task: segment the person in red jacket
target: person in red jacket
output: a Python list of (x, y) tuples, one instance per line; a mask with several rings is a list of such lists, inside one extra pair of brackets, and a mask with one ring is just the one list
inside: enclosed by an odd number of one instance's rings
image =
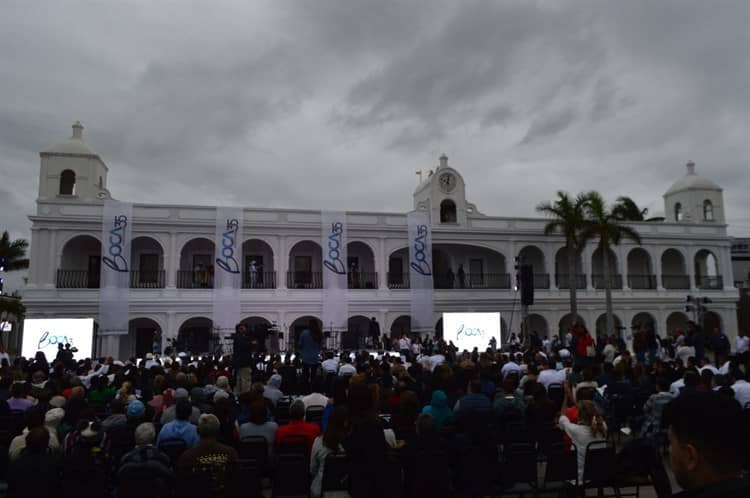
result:
[(576, 340), (576, 346), (575, 351), (576, 359), (576, 363), (581, 364), (588, 362), (588, 350), (589, 346), (593, 346), (594, 342), (593, 339), (584, 326), (576, 321), (574, 321), (571, 328), (571, 332)]
[(285, 439), (291, 436), (295, 437), (299, 436), (303, 436), (307, 444), (308, 454), (311, 449), (315, 438), (320, 435), (320, 428), (317, 424), (309, 423), (304, 420), (305, 416), (305, 407), (303, 401), (298, 399), (291, 404), (290, 409), (290, 423), (280, 426), (276, 432), (275, 441), (276, 446), (283, 444)]

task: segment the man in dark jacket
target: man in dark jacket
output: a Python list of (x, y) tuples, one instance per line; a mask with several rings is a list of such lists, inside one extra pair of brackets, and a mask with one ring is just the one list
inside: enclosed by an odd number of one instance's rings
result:
[(252, 344), (252, 338), (249, 333), (245, 324), (241, 323), (237, 325), (233, 343), (233, 357), (232, 359), (234, 368), (235, 382), (237, 394), (241, 394), (249, 390), (252, 383), (252, 355), (253, 351)]
[(672, 496), (683, 498), (745, 498), (750, 496), (750, 479), (742, 477), (742, 469), (747, 447), (748, 437), (740, 406), (734, 399), (725, 397), (713, 392), (697, 392), (678, 397), (666, 407), (664, 417), (665, 425), (669, 427), (670, 459), (676, 481), (685, 491)]

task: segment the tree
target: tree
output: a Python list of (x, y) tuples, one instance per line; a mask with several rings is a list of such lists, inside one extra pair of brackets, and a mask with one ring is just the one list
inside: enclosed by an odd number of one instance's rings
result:
[(580, 237), (585, 241), (598, 239), (598, 248), (601, 253), (606, 305), (606, 326), (608, 335), (612, 335), (614, 331), (614, 318), (612, 306), (612, 289), (611, 272), (609, 256), (612, 246), (617, 246), (625, 238), (629, 238), (640, 245), (641, 239), (637, 231), (631, 227), (624, 224), (618, 213), (622, 212), (627, 209), (619, 197), (617, 204), (609, 208), (600, 194), (593, 191), (586, 195), (585, 209), (586, 217)]
[(4, 231), (0, 239), (0, 267), (4, 267), (4, 271), (13, 271), (29, 268), (29, 259), (25, 256), (29, 245), (28, 241), (24, 239), (18, 239), (11, 241), (8, 231)]
[(617, 202), (613, 208), (613, 213), (619, 220), (626, 221), (645, 221), (648, 210), (647, 208), (641, 209), (639, 207), (629, 196), (621, 196), (617, 198)]
[(537, 211), (545, 214), (553, 218), (545, 225), (544, 232), (546, 236), (555, 233), (563, 235), (566, 241), (568, 280), (570, 307), (571, 314), (576, 320), (579, 316), (577, 312), (577, 276), (579, 272), (578, 264), (581, 252), (585, 246), (586, 241), (580, 237), (585, 221), (585, 207), (587, 199), (583, 193), (574, 198), (562, 191), (558, 191), (554, 202), (544, 202), (535, 207)]

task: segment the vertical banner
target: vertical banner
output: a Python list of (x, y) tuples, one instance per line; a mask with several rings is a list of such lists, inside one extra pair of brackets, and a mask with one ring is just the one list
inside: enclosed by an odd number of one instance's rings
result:
[(243, 208), (229, 207), (216, 207), (215, 244), (214, 284), (213, 297), (213, 324), (214, 330), (222, 339), (234, 332), (234, 328), (241, 319), (240, 298), (240, 292), (242, 285), (243, 264), (242, 259), (242, 229), (244, 213)]
[(322, 298), (322, 322), (324, 330), (332, 329), (337, 330), (346, 330), (348, 322), (348, 310), (347, 249), (346, 212), (322, 211), (321, 216), (322, 229), (321, 234), (323, 287)]
[(102, 239), (102, 249), (100, 271), (99, 311), (99, 335), (127, 335), (129, 330), (129, 291), (131, 264), (131, 238), (132, 204), (113, 200), (106, 200), (103, 207), (101, 241)]
[(411, 331), (421, 333), (434, 331), (433, 314), (433, 271), (431, 225), (429, 211), (414, 211), (407, 214), (409, 249), (409, 265), (411, 310)]

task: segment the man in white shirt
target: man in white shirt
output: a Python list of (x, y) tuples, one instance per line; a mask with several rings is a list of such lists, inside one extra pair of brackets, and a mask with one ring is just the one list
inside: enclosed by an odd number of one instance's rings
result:
[(339, 369), (339, 363), (334, 357), (333, 352), (329, 351), (326, 354), (326, 359), (321, 363), (321, 367), (324, 373), (328, 374), (329, 373), (337, 373)]
[(552, 342), (549, 337), (545, 337), (542, 341), (542, 348), (547, 355), (551, 353), (552, 349)]
[(746, 335), (745, 331), (741, 331), (736, 339), (735, 338), (736, 354), (739, 356), (750, 351), (750, 337)]
[(613, 363), (616, 355), (617, 351), (615, 347), (611, 342), (607, 342), (603, 350), (604, 361), (607, 363)]
[(556, 383), (563, 384), (565, 380), (565, 370), (558, 371), (551, 367), (548, 362), (542, 364), (543, 369), (538, 375), (537, 382), (543, 385), (547, 389), (549, 389), (549, 386)]
[(357, 374), (356, 366), (355, 368), (351, 363), (351, 358), (348, 356), (344, 356), (344, 363), (339, 367), (338, 376), (353, 375)]
[(699, 369), (699, 373), (701, 373), (701, 375), (704, 370), (708, 370), (711, 371), (714, 375), (718, 375), (720, 373), (718, 369), (714, 366), (711, 364), (710, 360), (706, 357), (705, 357), (701, 360), (702, 365)]
[(408, 356), (410, 349), (411, 344), (406, 334), (403, 334), (401, 338), (398, 341), (399, 348), (400, 352), (403, 356)]
[(501, 374), (504, 379), (507, 376), (512, 373), (519, 375), (521, 370), (520, 365), (511, 358), (507, 363), (505, 363), (501, 369)]
[(735, 378), (735, 383), (731, 386), (735, 394), (735, 398), (743, 409), (747, 403), (750, 403), (750, 384), (745, 379), (745, 375), (735, 369), (733, 373), (733, 377)]

